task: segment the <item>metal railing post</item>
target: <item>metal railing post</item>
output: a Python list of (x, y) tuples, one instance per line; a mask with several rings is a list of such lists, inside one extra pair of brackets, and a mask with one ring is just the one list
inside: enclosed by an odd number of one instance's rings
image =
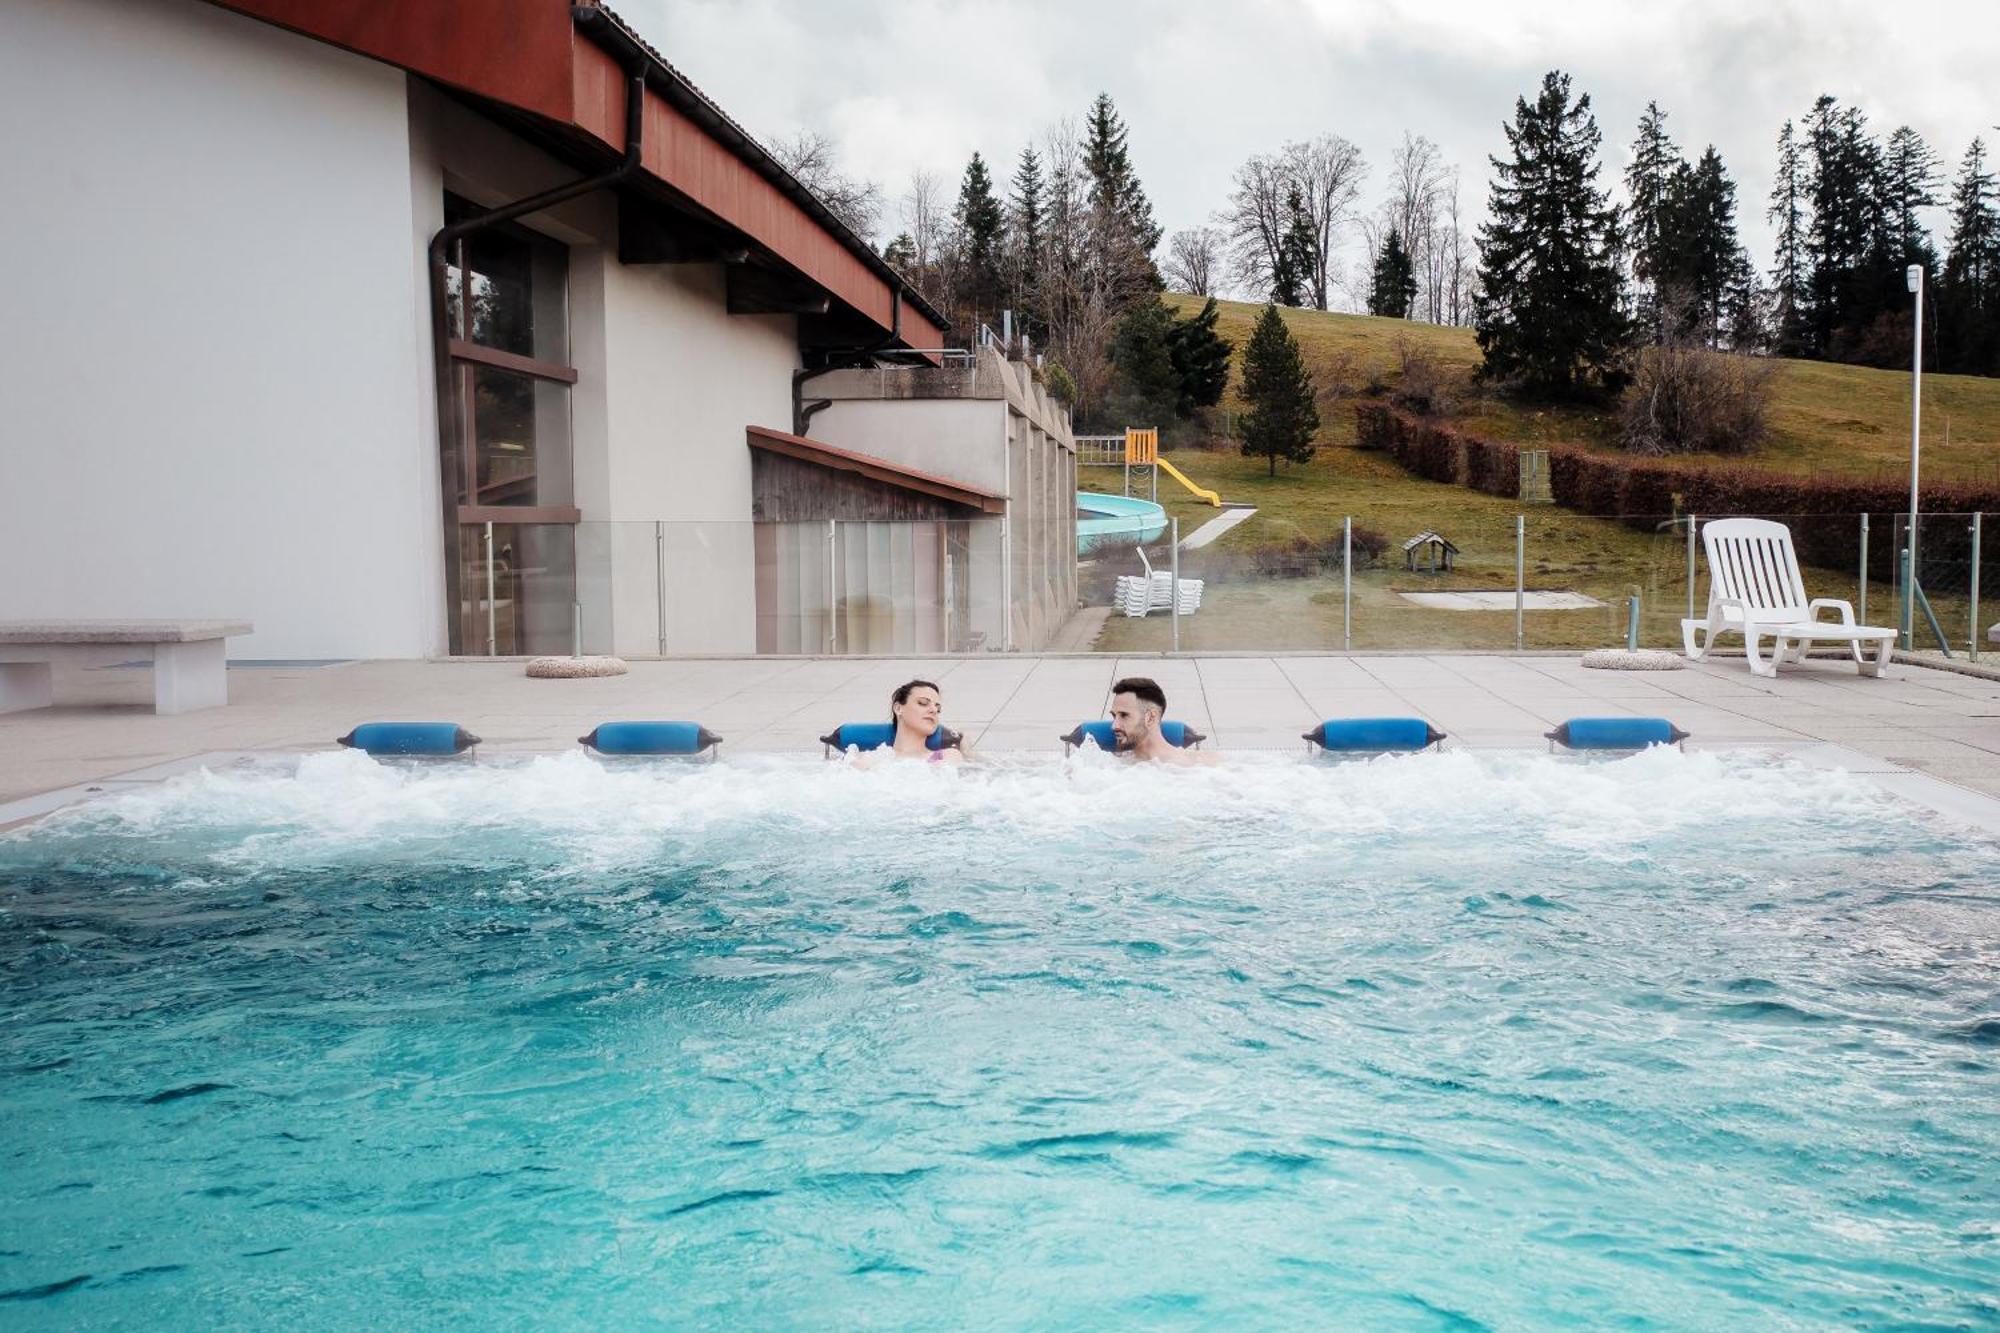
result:
[(1970, 635), (1969, 648), (1969, 659), (1974, 662), (1978, 661), (1980, 630), (1980, 605), (1982, 513), (1975, 510), (1971, 527)]
[(484, 524), (483, 544), (486, 570), (487, 656), (497, 656), (497, 602), (494, 554), (494, 523), (489, 521)]
[(1177, 654), (1180, 650), (1180, 557), (1178, 518), (1170, 519), (1170, 539), (1172, 543), (1171, 566), (1172, 629), (1172, 651)]
[(1860, 558), (1859, 567), (1858, 618), (1862, 625), (1868, 624), (1869, 562), (1870, 516), (1864, 511), (1860, 516), (1859, 543)]
[(664, 521), (655, 521), (656, 553), (656, 654), (664, 658), (667, 651), (667, 581), (665, 527)]
[(1900, 558), (1902, 609), (1900, 632), (1901, 647), (1905, 651), (1913, 651), (1914, 581), (1912, 571), (1912, 551), (1906, 542), (1899, 554)]
[(1686, 557), (1686, 617), (1693, 620), (1696, 616), (1696, 532), (1698, 520), (1697, 516), (1691, 513), (1686, 516), (1687, 522)]
[(1343, 521), (1343, 652), (1352, 652), (1352, 601), (1351, 597), (1352, 549), (1352, 517), (1347, 515)]
[(1516, 526), (1515, 638), (1516, 651), (1522, 651), (1525, 646), (1525, 515), (1517, 515)]
[(1626, 637), (1626, 646), (1628, 651), (1637, 652), (1639, 645), (1641, 602), (1641, 595), (1635, 594), (1628, 598), (1628, 619)]
[(838, 655), (838, 552), (837, 521), (830, 518), (827, 522), (826, 562), (827, 566), (827, 593), (828, 597), (826, 651), (830, 655)]

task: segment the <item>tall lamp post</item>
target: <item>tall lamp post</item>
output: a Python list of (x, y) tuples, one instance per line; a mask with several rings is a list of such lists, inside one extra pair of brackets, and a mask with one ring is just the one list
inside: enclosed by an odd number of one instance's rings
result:
[(1905, 651), (1914, 650), (1914, 609), (1918, 570), (1919, 465), (1924, 270), (1922, 265), (1912, 263), (1906, 270), (1906, 287), (1914, 296), (1912, 416), (1911, 433), (1909, 529), (1907, 546), (1909, 563), (1904, 578), (1902, 618), (1902, 640)]

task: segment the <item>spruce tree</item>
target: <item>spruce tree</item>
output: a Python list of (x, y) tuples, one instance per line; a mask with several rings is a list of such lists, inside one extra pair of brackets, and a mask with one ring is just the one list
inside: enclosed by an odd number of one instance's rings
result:
[(1513, 123), (1504, 127), (1512, 155), (1510, 160), (1490, 159), (1496, 173), (1489, 199), (1490, 220), (1479, 231), (1481, 289), (1474, 298), (1476, 337), (1484, 356), (1482, 378), (1517, 381), (1529, 393), (1568, 396), (1621, 386), (1629, 328), (1622, 310), (1616, 209), (1596, 184), (1601, 137), (1586, 93), (1571, 101), (1569, 76), (1551, 70), (1532, 105), (1518, 98)]
[(1297, 183), (1288, 188), (1285, 206), (1285, 226), (1280, 238), (1277, 258), (1272, 271), (1272, 288), (1269, 301), (1281, 306), (1295, 308), (1305, 305), (1307, 288), (1313, 268), (1314, 242), (1311, 220), (1307, 215), (1303, 197)]
[(1634, 277), (1638, 286), (1637, 302), (1640, 323), (1657, 333), (1662, 219), (1677, 172), (1684, 167), (1682, 156), (1663, 128), (1667, 115), (1655, 102), (1649, 102), (1640, 120), (1638, 135), (1633, 145), (1633, 159), (1624, 176), (1629, 200), (1626, 234)]
[(1154, 220), (1151, 206), (1132, 166), (1127, 146), (1128, 132), (1108, 93), (1098, 94), (1085, 121), (1083, 161), (1090, 183), (1090, 204), (1117, 220), (1123, 240), (1137, 255), (1104, 257), (1130, 271), (1131, 296), (1141, 290), (1164, 291), (1164, 284), (1151, 257), (1160, 240), (1163, 230)]
[(907, 275), (912, 274), (916, 267), (917, 258), (915, 243), (911, 235), (906, 231), (900, 233), (883, 248), (883, 258), (891, 266)]
[(1314, 388), (1298, 346), (1273, 305), (1267, 303), (1255, 327), (1244, 357), (1242, 395), (1249, 408), (1241, 423), (1241, 452), (1245, 457), (1266, 456), (1270, 475), (1274, 477), (1278, 459), (1301, 464), (1313, 458), (1319, 423)]
[(1040, 159), (1031, 145), (1023, 148), (1012, 181), (1007, 227), (1008, 239), (1004, 302), (1017, 312), (1019, 328), (1040, 338), (1045, 327), (1037, 290), (1043, 252), (1043, 179)]
[(1809, 337), (1806, 325), (1808, 258), (1806, 252), (1807, 223), (1805, 209), (1806, 173), (1803, 153), (1790, 119), (1783, 124), (1778, 141), (1778, 163), (1766, 218), (1777, 227), (1775, 259), (1771, 274), (1775, 349), (1786, 356), (1804, 353)]
[(1003, 239), (1003, 217), (1000, 203), (993, 193), (991, 178), (979, 153), (975, 151), (964, 173), (954, 215), (958, 238), (959, 271), (958, 296), (971, 312), (971, 322), (990, 317), (995, 319), (1003, 297), (1000, 267)]
[(1412, 258), (1403, 244), (1399, 228), (1392, 224), (1385, 238), (1373, 269), (1369, 302), (1370, 314), (1406, 319), (1418, 288)]
[(1216, 333), (1219, 311), (1215, 298), (1209, 297), (1198, 313), (1186, 319), (1176, 319), (1168, 335), (1169, 351), (1179, 383), (1179, 392), (1176, 410), (1180, 417), (1189, 418), (1197, 408), (1217, 406), (1226, 387), (1233, 344)]
[(1985, 144), (1976, 137), (1966, 152), (1950, 198), (1952, 228), (1938, 292), (1938, 352), (1941, 370), (1984, 375), (2000, 374), (2000, 205), (1994, 174), (1987, 169)]
[(1655, 257), (1655, 286), (1660, 299), (1661, 333), (1674, 338), (1694, 338), (1713, 346), (1742, 322), (1736, 303), (1743, 299), (1750, 279), (1749, 265), (1736, 236), (1735, 189), (1718, 152), (1711, 144), (1693, 167), (1683, 163), (1674, 172), (1661, 205)]
[(1938, 259), (1928, 232), (1918, 215), (1919, 209), (1939, 204), (1941, 160), (1917, 132), (1907, 125), (1898, 127), (1890, 136), (1884, 158), (1883, 178), (1893, 240), (1895, 265), (1904, 268), (1913, 263), (1934, 271)]
[(1133, 426), (1158, 426), (1177, 413), (1182, 389), (1170, 344), (1175, 321), (1172, 312), (1156, 295), (1136, 302), (1118, 322), (1106, 354), (1114, 372), (1107, 396), (1107, 410), (1114, 420)]

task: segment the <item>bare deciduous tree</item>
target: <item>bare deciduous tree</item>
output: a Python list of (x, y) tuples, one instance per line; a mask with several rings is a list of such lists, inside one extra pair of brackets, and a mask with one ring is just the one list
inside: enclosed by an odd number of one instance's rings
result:
[(1359, 148), (1339, 136), (1331, 134), (1285, 145), (1278, 153), (1252, 155), (1234, 174), (1234, 187), (1226, 209), (1217, 217), (1234, 251), (1236, 281), (1262, 295), (1272, 288), (1283, 257), (1286, 236), (1291, 224), (1287, 203), (1292, 190), (1297, 188), (1313, 245), (1304, 282), (1315, 308), (1326, 309), (1329, 291), (1338, 282), (1337, 254), (1342, 226), (1348, 220), (1367, 166)]
[(1207, 225), (1176, 231), (1169, 240), (1167, 260), (1163, 268), (1164, 276), (1173, 289), (1201, 296), (1213, 295), (1221, 275), (1225, 237), (1219, 229)]
[(1340, 230), (1349, 217), (1368, 167), (1359, 147), (1337, 135), (1327, 134), (1306, 142), (1286, 145), (1284, 156), (1288, 169), (1300, 188), (1315, 243), (1313, 269), (1308, 279), (1317, 309), (1326, 310)]
[(849, 177), (838, 168), (836, 143), (825, 134), (803, 130), (774, 142), (769, 148), (772, 156), (860, 238), (872, 242), (879, 225), (884, 193), (876, 182)]
[(913, 171), (901, 201), (901, 218), (913, 245), (914, 270), (910, 275), (926, 299), (943, 308), (949, 305), (944, 263), (950, 220), (942, 179), (933, 171), (918, 169)]

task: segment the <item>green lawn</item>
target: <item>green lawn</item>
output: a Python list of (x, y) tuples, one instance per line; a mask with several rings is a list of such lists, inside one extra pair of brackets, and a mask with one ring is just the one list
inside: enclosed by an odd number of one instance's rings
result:
[[(1910, 373), (1780, 359), (1774, 389), (1771, 440), (1748, 462), (1776, 470), (1837, 472), (1849, 475), (1908, 474)], [(1473, 387), (1470, 376), (1480, 357), (1471, 330), (1366, 316), (1288, 309), (1280, 313), (1314, 369), (1328, 379), (1344, 359), (1362, 388), (1371, 377), (1393, 386), (1400, 364), (1397, 341), (1404, 338), (1430, 352), (1457, 379), (1460, 401), (1452, 422), (1471, 433), (1515, 442), (1609, 445), (1616, 428), (1614, 412), (1525, 408)], [(1924, 382), (1923, 466), (1928, 479), (2000, 480), (2000, 379), (1926, 374)], [(1219, 301), (1219, 331), (1242, 348), (1261, 306)], [(1324, 432), (1329, 444), (1353, 441), (1352, 413), (1343, 406), (1325, 415)], [(1180, 314), (1199, 308), (1200, 299), (1172, 293), (1165, 298)]]
[[(1339, 649), (1343, 637), (1339, 571), (1303, 578), (1258, 577), (1242, 568), (1249, 551), (1298, 538), (1337, 539), (1345, 515), (1389, 540), (1378, 566), (1356, 569), (1351, 640), (1356, 648), (1512, 648), (1513, 611), (1455, 611), (1418, 607), (1400, 594), (1434, 590), (1513, 589), (1516, 515), (1526, 515), (1526, 584), (1531, 589), (1581, 592), (1606, 604), (1594, 610), (1528, 611), (1524, 635), (1530, 647), (1589, 647), (1623, 642), (1629, 596), (1641, 597), (1643, 644), (1677, 647), (1688, 599), (1685, 532), (1653, 533), (1412, 477), (1380, 453), (1355, 449), (1353, 415), (1345, 400), (1325, 411), (1321, 447), (1313, 461), (1267, 476), (1267, 463), (1235, 452), (1181, 449), (1166, 456), (1194, 481), (1259, 511), (1216, 543), (1217, 558), (1189, 552), (1182, 573), (1208, 579), (1203, 609), (1180, 627), (1183, 649)], [(1459, 401), (1453, 424), (1489, 438), (1610, 448), (1616, 422), (1609, 412), (1527, 409), (1472, 385), (1478, 353), (1470, 330), (1371, 317), (1290, 310), (1281, 313), (1315, 371), (1364, 393), (1370, 380), (1393, 387), (1400, 370), (1399, 339), (1423, 347), (1455, 378)], [(1772, 439), (1750, 462), (1777, 470), (1899, 475), (1908, 464), (1908, 373), (1781, 360), (1774, 390)], [(1925, 385), (1925, 476), (1991, 480), (2000, 472), (2000, 380), (1928, 375)], [(1459, 564), (1450, 576), (1406, 571), (1398, 548), (1403, 540), (1430, 527), (1460, 546)], [(1172, 633), (1167, 617), (1112, 618), (1095, 646), (1107, 652), (1165, 649)], [(1159, 495), (1186, 535), (1217, 513), (1163, 476)], [(1934, 587), (1933, 600), (1953, 640), (1962, 644), (1969, 631), (1967, 595)], [(1858, 599), (1856, 571), (1811, 569), (1805, 572), (1811, 595)], [(1220, 302), (1222, 334), (1243, 346), (1259, 306)], [(1079, 487), (1117, 491), (1121, 477), (1116, 469), (1082, 469)], [(1874, 623), (1893, 623), (1890, 589), (1878, 584), (1868, 592)], [(1098, 580), (1140, 569), (1136, 555), (1104, 561)], [(1195, 297), (1166, 297), (1182, 313), (1198, 307)]]
[[(1195, 483), (1217, 489), (1226, 501), (1253, 504), (1259, 511), (1214, 544), (1223, 559), (1297, 537), (1338, 540), (1344, 515), (1390, 540), (1379, 566), (1356, 570), (1352, 645), (1363, 649), (1513, 648), (1513, 611), (1455, 611), (1418, 607), (1399, 596), (1409, 591), (1513, 590), (1516, 515), (1526, 519), (1526, 584), (1531, 589), (1582, 592), (1607, 604), (1600, 609), (1526, 612), (1526, 641), (1529, 647), (1593, 647), (1623, 643), (1629, 595), (1641, 596), (1643, 645), (1677, 647), (1687, 599), (1685, 532), (1645, 533), (1550, 506), (1532, 506), (1410, 476), (1379, 452), (1323, 446), (1311, 462), (1268, 475), (1265, 461), (1217, 451), (1183, 450), (1167, 455)], [(1186, 554), (1182, 575), (1208, 579), (1202, 611), (1182, 620), (1181, 645), (1184, 650), (1339, 649), (1343, 641), (1339, 570), (1309, 578), (1222, 576), (1205, 552)], [(1113, 616), (1095, 646), (1100, 651), (1162, 651), (1171, 644), (1171, 619), (1157, 614), (1139, 620)], [(1451, 576), (1406, 571), (1398, 548), (1402, 540), (1428, 527), (1444, 533), (1462, 552)], [(1219, 513), (1162, 475), (1160, 499), (1186, 535)], [(1811, 595), (1858, 599), (1856, 571), (1806, 569)], [(1957, 644), (1967, 635), (1967, 596), (1942, 588), (1930, 590), (1939, 614)], [(1083, 468), (1078, 486), (1117, 492), (1122, 478), (1117, 468)], [(1874, 623), (1893, 623), (1889, 589), (1878, 583), (1869, 593)], [(1126, 552), (1103, 561), (1100, 577), (1140, 571), (1137, 556)], [(1164, 541), (1151, 553), (1160, 568), (1170, 556)], [(1696, 593), (1705, 607), (1705, 572)]]

